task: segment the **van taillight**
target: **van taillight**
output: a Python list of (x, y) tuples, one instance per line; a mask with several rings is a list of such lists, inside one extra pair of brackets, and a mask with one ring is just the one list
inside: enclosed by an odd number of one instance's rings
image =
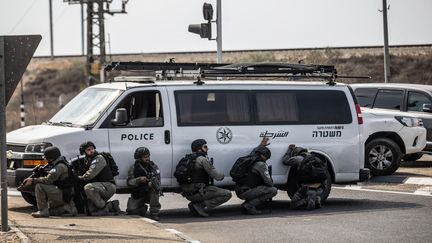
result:
[(363, 118), (361, 113), (361, 109), (359, 104), (357, 104), (355, 105), (356, 111), (358, 122), (358, 124), (363, 124)]

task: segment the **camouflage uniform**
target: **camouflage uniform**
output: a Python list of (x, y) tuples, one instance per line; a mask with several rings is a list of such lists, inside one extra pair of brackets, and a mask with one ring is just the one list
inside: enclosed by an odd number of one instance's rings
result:
[[(204, 207), (208, 209), (212, 209), (228, 201), (232, 196), (230, 190), (223, 189), (213, 185), (209, 185), (209, 182), (202, 182), (200, 183), (195, 183), (182, 185), (182, 195), (188, 199), (192, 203), (201, 203)], [(203, 170), (207, 173), (210, 178), (220, 181), (224, 179), (224, 174), (218, 171), (209, 160), (207, 156), (200, 155), (196, 158), (195, 167), (196, 170)]]
[[(101, 210), (107, 212), (119, 211), (114, 209), (119, 205), (114, 205), (110, 202), (106, 202), (116, 193), (116, 186), (113, 177), (102, 182), (97, 180), (97, 176), (106, 168), (109, 170), (107, 163), (104, 157), (99, 154), (92, 158), (85, 157), (84, 162), (88, 169), (82, 176), (84, 181), (88, 183), (84, 186), (84, 190), (88, 200), (90, 201), (89, 206), (89, 210), (92, 215), (97, 215), (93, 214)], [(109, 173), (111, 174), (110, 170)]]
[[(150, 215), (156, 215), (160, 212), (161, 205), (159, 202), (159, 197), (161, 193), (160, 184), (160, 174), (158, 166), (152, 161), (148, 162), (148, 164), (140, 162), (141, 161), (137, 159), (135, 163), (128, 171), (128, 177), (127, 182), (128, 186), (133, 189), (132, 196), (128, 199), (127, 206), (127, 210), (126, 210), (128, 214), (138, 214), (142, 216), (145, 216), (147, 209), (147, 202), (150, 207)], [(139, 172), (135, 170), (135, 166), (141, 166), (145, 171), (148, 176), (152, 176), (154, 178), (147, 178), (150, 180), (148, 182), (144, 183), (141, 182)], [(135, 164), (140, 163), (140, 165)]]
[(35, 185), (35, 194), (37, 203), (38, 211), (47, 216), (47, 211), (52, 216), (56, 216), (63, 215), (65, 212), (73, 215), (73, 216), (77, 214), (73, 201), (68, 202), (64, 202), (63, 195), (63, 191), (57, 186), (55, 184), (68, 178), (68, 167), (60, 161), (66, 162), (64, 157), (60, 157), (52, 162), (53, 166), (45, 177), (33, 178), (32, 181)]
[[(315, 183), (301, 182), (299, 188), (293, 196), (291, 200), (291, 209), (298, 209), (305, 208), (309, 210), (321, 207), (321, 196), (323, 192), (324, 183)], [(294, 167), (299, 171), (305, 156), (311, 155), (307, 150), (300, 147), (290, 147), (284, 156), (282, 162), (286, 165)]]

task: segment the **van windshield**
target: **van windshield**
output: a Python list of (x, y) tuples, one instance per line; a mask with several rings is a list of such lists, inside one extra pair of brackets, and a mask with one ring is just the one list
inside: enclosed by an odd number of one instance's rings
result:
[(122, 92), (122, 90), (111, 89), (95, 88), (88, 88), (84, 90), (74, 98), (64, 107), (53, 116), (49, 122), (49, 123), (54, 125), (73, 126), (84, 126), (93, 124), (107, 108)]

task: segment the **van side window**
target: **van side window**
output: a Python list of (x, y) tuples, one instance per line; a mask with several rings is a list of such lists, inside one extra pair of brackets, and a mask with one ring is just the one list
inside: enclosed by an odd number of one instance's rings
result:
[(379, 90), (379, 91), (375, 100), (374, 107), (372, 108), (378, 108), (389, 109), (400, 110), (402, 106), (403, 95), (403, 91), (401, 90)]
[(373, 103), (375, 97), (377, 92), (377, 88), (359, 88), (355, 90), (355, 95), (361, 107), (372, 107)]
[(423, 110), (423, 105), (426, 104), (432, 104), (431, 100), (424, 94), (423, 93), (415, 92), (409, 92), (408, 95), (408, 99), (407, 110), (410, 111), (422, 112)]
[(221, 91), (202, 90), (198, 91), (176, 91), (175, 94), (177, 112), (178, 126), (200, 125), (247, 124), (251, 121), (249, 96), (247, 91)]
[(352, 114), (345, 93), (341, 91), (331, 90), (290, 90), (282, 91), (257, 91), (255, 94), (257, 121), (258, 124), (348, 124), (352, 122)]
[[(158, 127), (163, 126), (163, 117), (161, 97), (159, 91), (145, 91), (143, 92), (135, 92), (130, 94), (123, 99), (110, 115), (105, 123), (104, 121), (103, 127), (117, 128), (132, 127)], [(128, 119), (128, 123), (124, 126), (116, 126), (112, 125), (110, 121), (115, 117), (115, 111), (119, 108), (125, 108), (127, 112)]]

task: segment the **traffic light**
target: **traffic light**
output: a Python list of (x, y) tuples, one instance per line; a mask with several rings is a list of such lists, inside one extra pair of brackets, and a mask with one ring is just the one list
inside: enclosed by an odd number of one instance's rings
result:
[(213, 17), (213, 9), (212, 5), (208, 3), (204, 3), (203, 8), (203, 16), (206, 21), (207, 19), (207, 23), (195, 24), (190, 24), (188, 28), (188, 31), (196, 34), (199, 34), (201, 38), (208, 38), (210, 41), (212, 38), (212, 29), (211, 24)]

